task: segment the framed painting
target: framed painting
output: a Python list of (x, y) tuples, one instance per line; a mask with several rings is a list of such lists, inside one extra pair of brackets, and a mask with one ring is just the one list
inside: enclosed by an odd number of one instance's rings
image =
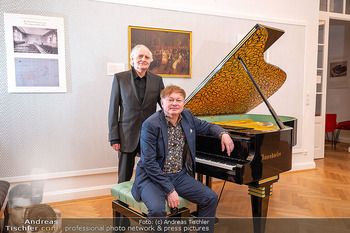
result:
[(348, 59), (346, 58), (331, 58), (329, 64), (329, 72), (327, 86), (330, 88), (347, 88), (348, 86)]
[(132, 48), (138, 44), (142, 44), (146, 46), (151, 50), (153, 57), (153, 61), (150, 66), (149, 70), (153, 73), (166, 77), (191, 77), (192, 55), (192, 31), (184, 31), (167, 29), (151, 28), (146, 27), (128, 26), (129, 34), (129, 57)]

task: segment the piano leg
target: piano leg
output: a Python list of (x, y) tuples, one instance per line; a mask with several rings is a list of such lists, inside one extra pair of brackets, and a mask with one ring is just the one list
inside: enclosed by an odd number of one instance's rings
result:
[(274, 177), (272, 177), (264, 180), (258, 181), (260, 182), (255, 185), (250, 185), (248, 191), (251, 196), (251, 202), (253, 219), (254, 233), (263, 233), (265, 232), (266, 220), (270, 195), (272, 195), (272, 185), (273, 183), (278, 181), (278, 176)]
[(212, 177), (211, 177), (207, 175), (206, 176), (206, 186), (209, 186), (207, 187), (212, 188)]
[[(206, 176), (205, 179), (205, 185), (209, 187), (210, 188), (212, 188), (212, 177), (207, 175), (205, 175)], [(203, 174), (197, 173), (197, 177), (196, 177), (198, 181), (200, 181), (202, 184), (204, 180), (204, 176)]]
[(203, 182), (203, 174), (197, 173), (196, 172), (197, 178), (197, 180), (201, 182), (202, 184)]

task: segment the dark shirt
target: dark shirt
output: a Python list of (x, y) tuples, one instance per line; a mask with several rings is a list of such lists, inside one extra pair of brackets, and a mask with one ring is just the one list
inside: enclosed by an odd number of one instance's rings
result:
[(135, 76), (133, 77), (137, 77), (134, 80), (136, 89), (138, 96), (139, 99), (142, 105), (144, 99), (146, 87), (147, 75), (147, 71), (145, 75), (146, 76), (140, 77), (138, 76), (137, 72), (133, 69)]
[(168, 152), (163, 170), (164, 174), (171, 173), (177, 173), (181, 171), (182, 170), (183, 162), (183, 154), (185, 143), (185, 135), (183, 131), (182, 127), (180, 123), (181, 119), (181, 115), (178, 121), (176, 126), (173, 125), (165, 115), (165, 117), (168, 131)]

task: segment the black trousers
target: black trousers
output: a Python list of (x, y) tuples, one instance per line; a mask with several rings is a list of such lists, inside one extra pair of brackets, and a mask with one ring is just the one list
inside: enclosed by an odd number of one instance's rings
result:
[(134, 151), (129, 153), (123, 152), (119, 152), (118, 159), (119, 159), (118, 164), (118, 183), (121, 183), (125, 181), (129, 181), (131, 178), (133, 174), (133, 171), (135, 163), (135, 158), (137, 155), (140, 156), (140, 142)]
[[(118, 164), (118, 183), (121, 183), (125, 181), (129, 181), (133, 175), (133, 171), (135, 163), (135, 158), (138, 154), (140, 157), (140, 143), (139, 143), (135, 150), (131, 153), (119, 152), (118, 159), (119, 159)], [(126, 217), (123, 215), (119, 215), (117, 221), (116, 219), (116, 224), (119, 226), (123, 226), (127, 228), (130, 224), (130, 220)]]

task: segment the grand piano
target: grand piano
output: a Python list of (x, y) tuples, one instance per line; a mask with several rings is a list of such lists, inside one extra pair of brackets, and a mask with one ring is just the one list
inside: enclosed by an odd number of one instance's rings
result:
[[(264, 53), (273, 43), (283, 35), (284, 31), (278, 29), (257, 24), (250, 31), (186, 99), (185, 107), (191, 110), (193, 114), (203, 120), (219, 124), (228, 130), (234, 143), (235, 147), (230, 156), (221, 151), (220, 139), (204, 135), (197, 135), (196, 168), (197, 177), (204, 183), (203, 177), (206, 176), (206, 184), (211, 187), (212, 177), (234, 183), (248, 185), (248, 193), (251, 197), (252, 216), (260, 218), (254, 218), (254, 232), (265, 232), (265, 218), (267, 214), (269, 198), (272, 193), (272, 184), (278, 181), (280, 173), (290, 170), (292, 163), (292, 148), (296, 143), (296, 132), (297, 120), (293, 117), (277, 115), (267, 99), (272, 95), (282, 86), (286, 79), (286, 73), (281, 69), (264, 61)], [(245, 114), (264, 102), (272, 115), (265, 115)]]

